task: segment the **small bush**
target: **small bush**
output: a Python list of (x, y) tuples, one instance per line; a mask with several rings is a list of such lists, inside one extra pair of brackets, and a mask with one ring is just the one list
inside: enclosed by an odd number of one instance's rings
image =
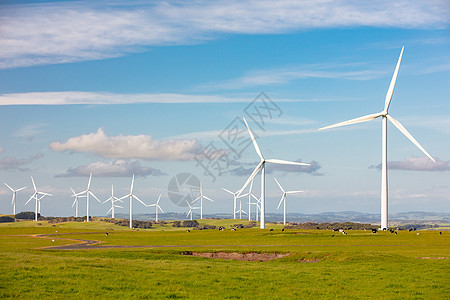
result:
[(16, 220), (14, 218), (7, 216), (0, 216), (0, 223), (4, 223), (13, 222)]
[[(21, 212), (15, 215), (16, 220), (17, 219), (35, 220), (35, 213), (33, 212)], [(38, 220), (41, 216), (38, 212)]]

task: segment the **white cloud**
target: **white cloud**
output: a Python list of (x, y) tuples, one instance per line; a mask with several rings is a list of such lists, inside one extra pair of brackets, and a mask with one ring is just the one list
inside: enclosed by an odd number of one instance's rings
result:
[[(391, 170), (399, 170), (422, 171), (450, 171), (450, 161), (442, 161), (437, 158), (435, 163), (431, 161), (428, 157), (425, 156), (421, 157), (417, 157), (411, 156), (406, 159), (402, 161), (388, 161), (388, 168)], [(370, 168), (374, 168), (381, 169), (381, 164), (375, 166), (370, 166)]]
[(286, 68), (281, 68), (269, 70), (257, 70), (251, 71), (241, 77), (216, 83), (211, 83), (200, 86), (199, 89), (209, 90), (226, 89), (238, 89), (255, 86), (279, 85), (286, 84), (295, 80), (310, 78), (331, 79), (358, 80), (368, 80), (376, 78), (386, 74), (390, 74), (391, 70), (390, 68), (384, 71), (380, 70), (361, 69), (366, 64), (360, 63), (352, 64), (316, 64), (293, 66)]
[(246, 1), (192, 1), (134, 2), (118, 1), (97, 3), (88, 1), (19, 5), (3, 5), (0, 11), (0, 68), (11, 68), (27, 66), (101, 59), (122, 56), (128, 53), (143, 51), (149, 46), (198, 43), (219, 37), (224, 34), (259, 34), (284, 33), (305, 29), (359, 26), (419, 28), (446, 27), (449, 22), (449, 4), (444, 0), (432, 0), (426, 1), (414, 0), (392, 1), (387, 0), (373, 2), (348, 0), (344, 1), (323, 0), (319, 1), (287, 1), (250, 0)]
[(81, 166), (74, 168), (70, 168), (66, 171), (64, 173), (58, 174), (54, 177), (79, 177), (77, 176), (85, 177), (92, 173), (98, 177), (129, 177), (133, 175), (138, 176), (160, 176), (165, 175), (161, 170), (150, 167), (144, 166), (138, 161), (118, 160), (106, 162), (95, 162), (90, 164), (86, 166)]
[(185, 161), (192, 160), (201, 151), (202, 145), (196, 140), (154, 140), (150, 135), (125, 136), (121, 135), (117, 136), (110, 136), (106, 135), (103, 129), (99, 128), (97, 132), (70, 138), (65, 143), (57, 142), (52, 142), (49, 147), (55, 151), (64, 151), (90, 153), (107, 158), (114, 158), (125, 159), (130, 158), (152, 160)]
[(33, 156), (28, 158), (23, 158), (7, 157), (0, 159), (0, 170), (12, 170), (29, 171), (30, 169), (24, 166), (28, 165), (34, 161), (41, 158), (44, 155), (40, 154), (37, 154)]
[(240, 97), (226, 97), (215, 95), (193, 95), (168, 93), (146, 94), (118, 94), (102, 92), (91, 92), (69, 91), (63, 92), (37, 92), (0, 94), (0, 105), (65, 105), (88, 104), (118, 104), (141, 103), (222, 103), (249, 102), (252, 98)]

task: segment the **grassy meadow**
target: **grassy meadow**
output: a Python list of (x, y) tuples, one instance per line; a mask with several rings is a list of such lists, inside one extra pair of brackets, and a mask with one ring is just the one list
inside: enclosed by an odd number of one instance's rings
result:
[[(227, 230), (193, 230), (186, 232), (185, 228), (174, 228), (168, 224), (150, 229), (131, 230), (127, 228), (100, 221), (85, 223), (67, 222), (52, 225), (43, 220), (37, 223), (32, 221), (0, 224), (0, 297), (26, 299), (125, 298), (142, 299), (181, 298), (204, 299), (252, 299), (256, 298), (279, 299), (295, 298), (310, 299), (324, 298), (355, 299), (365, 298), (378, 299), (450, 299), (450, 231), (399, 231), (397, 235), (388, 232), (350, 231), (346, 235), (328, 230), (287, 230), (282, 233), (280, 225), (269, 224), (268, 229), (262, 230), (255, 228), (231, 231), (229, 226), (238, 223), (246, 224), (244, 220), (200, 220), (201, 224), (224, 225)], [(213, 259), (179, 254), (185, 251), (210, 252), (229, 252), (290, 253), (285, 257), (265, 262)], [(76, 243), (72, 239), (95, 240), (106, 246), (142, 246), (138, 248), (115, 248), (80, 250), (56, 250), (49, 247)]]

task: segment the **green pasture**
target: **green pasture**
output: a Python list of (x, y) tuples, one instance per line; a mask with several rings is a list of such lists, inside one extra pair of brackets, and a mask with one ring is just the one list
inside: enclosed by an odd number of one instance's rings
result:
[[(229, 226), (240, 222), (225, 220), (205, 220), (207, 224), (227, 227), (225, 231), (211, 230), (193, 230), (186, 232), (185, 228), (174, 230), (171, 226), (142, 230), (133, 230), (103, 222), (48, 224), (44, 222), (20, 222), (0, 225), (0, 298), (36, 299), (114, 298), (145, 299), (183, 298), (200, 299), (252, 299), (256, 298), (277, 299), (299, 298), (304, 299), (450, 299), (450, 231), (401, 231), (396, 235), (388, 232), (350, 231), (345, 235), (338, 232), (322, 230), (287, 230), (282, 232), (278, 224), (273, 231), (254, 228), (231, 231)], [(230, 252), (291, 253), (284, 258), (263, 262), (203, 258), (179, 254), (185, 251), (210, 252)], [(74, 239), (102, 241), (101, 245), (112, 246), (147, 246), (139, 248), (118, 248), (79, 250), (55, 250), (48, 247), (75, 243)]]

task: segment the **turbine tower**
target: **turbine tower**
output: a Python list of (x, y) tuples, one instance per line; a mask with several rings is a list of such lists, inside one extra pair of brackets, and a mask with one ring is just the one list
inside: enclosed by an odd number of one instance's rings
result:
[(147, 205), (150, 207), (155, 207), (155, 222), (158, 222), (158, 210), (160, 210), (163, 214), (164, 212), (160, 206), (159, 205), (160, 200), (161, 198), (161, 194), (160, 194), (156, 203), (155, 204)]
[(204, 195), (203, 194), (202, 185), (200, 182), (200, 195), (196, 199), (192, 201), (192, 204), (199, 200), (200, 200), (200, 219), (203, 219), (203, 198), (204, 198), (209, 201), (214, 202), (213, 200), (208, 197)]
[(277, 184), (283, 193), (283, 194), (279, 203), (277, 209), (278, 210), (282, 202), (283, 204), (284, 202), (283, 212), (284, 210), (283, 217), (283, 225), (286, 225), (286, 198), (287, 194), (301, 193), (305, 191), (285, 191), (280, 184), (276, 179), (277, 178), (274, 178)]
[(136, 196), (133, 194), (134, 178), (134, 174), (133, 174), (131, 183), (130, 192), (130, 193), (118, 199), (120, 200), (125, 199), (123, 198), (129, 197), (130, 209), (130, 229), (132, 229), (132, 203), (133, 198), (137, 200), (143, 204), (144, 206), (148, 207), (148, 205), (146, 204)]
[(27, 187), (23, 187), (16, 190), (11, 187), (6, 183), (4, 183), (13, 193), (11, 205), (13, 206), (13, 215), (16, 215), (16, 194), (17, 192), (22, 190), (26, 188)]
[(223, 188), (221, 188), (225, 191), (233, 195), (233, 219), (236, 219), (237, 207), (237, 199), (243, 197), (247, 196), (248, 194), (243, 195), (239, 195), (240, 191), (240, 190), (234, 193), (227, 189)]
[(75, 194), (79, 196), (84, 194), (85, 198), (86, 197), (87, 207), (86, 214), (87, 212), (86, 219), (87, 217), (86, 222), (89, 222), (89, 195), (93, 196), (100, 204), (102, 202), (91, 192), (90, 187), (92, 177), (92, 173), (90, 173), (89, 181), (88, 182), (87, 189), (84, 191), (77, 194)]
[(242, 192), (258, 173), (261, 169), (261, 207), (260, 228), (263, 229), (265, 228), (265, 164), (268, 163), (281, 164), (290, 165), (309, 166), (310, 164), (295, 162), (288, 161), (277, 159), (265, 159), (262, 154), (253, 134), (249, 127), (245, 118), (243, 118), (246, 125), (255, 149), (257, 153), (260, 158), (260, 162), (254, 170), (244, 185), (239, 191), (238, 195), (240, 195)]
[(111, 216), (114, 220), (115, 216), (115, 208), (124, 208), (120, 206), (115, 204), (115, 202), (122, 202), (123, 204), (123, 201), (114, 196), (114, 192), (113, 185), (112, 186), (112, 190), (111, 197), (104, 201), (103, 204), (109, 201), (111, 201), (111, 208), (107, 211), (107, 215), (110, 211), (111, 212)]
[(378, 113), (367, 115), (332, 125), (320, 128), (319, 130), (322, 130), (347, 125), (370, 121), (377, 118), (382, 117), (382, 168), (381, 191), (381, 229), (384, 230), (388, 228), (388, 189), (387, 166), (387, 120), (388, 120), (413, 143), (429, 158), (434, 162), (435, 161), (428, 153), (400, 123), (390, 115), (389, 116), (388, 111), (394, 90), (395, 85), (403, 53), (404, 47), (402, 47), (400, 55), (387, 93), (385, 99), (385, 103), (384, 110)]
[[(40, 210), (40, 208), (38, 208), (38, 201), (39, 203), (41, 199), (46, 196), (52, 196), (51, 194), (42, 192), (39, 192), (36, 187), (33, 177), (31, 176), (32, 183), (34, 188), (34, 192), (29, 199), (25, 204), (26, 206), (34, 197), (35, 201), (35, 220), (36, 222), (38, 218), (38, 214)], [(40, 196), (42, 197), (39, 197)]]

